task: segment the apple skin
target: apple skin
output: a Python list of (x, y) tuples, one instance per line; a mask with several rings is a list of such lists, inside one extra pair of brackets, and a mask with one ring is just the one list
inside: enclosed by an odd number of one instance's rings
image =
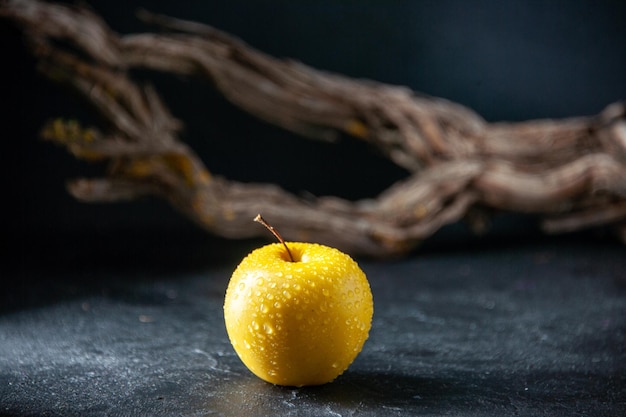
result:
[(366, 276), (353, 259), (336, 249), (314, 243), (286, 242), (294, 258), (292, 263), (284, 246), (280, 243), (270, 244), (255, 250), (243, 259), (232, 275), (225, 295), (224, 316), (228, 336), (237, 354), (250, 371), (262, 379), (273, 384), (289, 386), (320, 385), (331, 381), (344, 372), (360, 352), (369, 334), (373, 312), (373, 298)]

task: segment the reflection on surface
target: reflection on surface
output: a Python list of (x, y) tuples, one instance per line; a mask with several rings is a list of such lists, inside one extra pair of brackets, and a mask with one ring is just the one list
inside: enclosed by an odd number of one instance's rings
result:
[(386, 409), (386, 415), (414, 413), (420, 414), (420, 410), (433, 412), (433, 406), (438, 408), (449, 399), (464, 395), (454, 383), (433, 379), (387, 374), (348, 372), (330, 384), (314, 387), (293, 388), (274, 386), (252, 376), (244, 376), (221, 382), (219, 387), (213, 387), (218, 392), (206, 403), (206, 409), (220, 414), (250, 416), (288, 415), (290, 411), (299, 416), (341, 415), (352, 413), (359, 415), (373, 415)]
[(412, 416), (461, 414), (466, 415), (511, 415), (512, 410), (526, 410), (535, 415), (568, 415), (561, 413), (564, 409), (585, 403), (597, 410), (609, 411), (613, 408), (614, 394), (605, 390), (606, 386), (623, 384), (623, 377), (618, 373), (598, 375), (591, 382), (587, 373), (573, 371), (564, 373), (537, 370), (525, 372), (472, 371), (447, 369), (443, 370), (440, 377), (421, 377), (398, 374), (392, 371), (388, 373), (348, 372), (332, 383), (316, 387), (291, 388), (274, 386), (248, 374), (232, 374), (233, 378), (213, 387), (214, 394), (205, 404), (196, 406), (221, 415), (256, 416), (290, 415), (299, 416)]

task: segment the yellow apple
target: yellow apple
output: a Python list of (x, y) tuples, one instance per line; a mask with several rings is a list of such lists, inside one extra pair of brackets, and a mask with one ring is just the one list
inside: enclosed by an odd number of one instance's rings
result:
[(373, 300), (369, 284), (364, 273), (352, 258), (336, 249), (318, 244), (295, 242), (282, 242), (268, 245), (255, 250), (242, 261), (233, 273), (226, 292), (224, 307), (225, 323), (229, 338), (236, 352), (245, 365), (258, 377), (273, 384), (289, 386), (320, 385), (331, 381), (344, 372), (360, 352), (369, 334), (373, 312)]

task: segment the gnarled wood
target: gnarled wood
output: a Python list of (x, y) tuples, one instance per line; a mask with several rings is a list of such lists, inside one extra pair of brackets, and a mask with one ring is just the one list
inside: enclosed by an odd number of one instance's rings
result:
[[(81, 179), (69, 182), (69, 191), (79, 200), (92, 202), (128, 199), (148, 194), (163, 197), (210, 232), (230, 238), (246, 238), (266, 233), (249, 222), (260, 211), (290, 240), (309, 240), (329, 244), (351, 253), (381, 256), (401, 255), (445, 225), (466, 217), (478, 231), (484, 224), (480, 216), (469, 215), (478, 207), (543, 215), (545, 232), (554, 233), (612, 224), (623, 240), (626, 221), (626, 105), (615, 102), (598, 116), (516, 123), (488, 123), (470, 109), (443, 99), (420, 95), (406, 88), (322, 72), (293, 61), (275, 59), (214, 28), (143, 12), (140, 17), (170, 31), (163, 34), (146, 33), (121, 36), (111, 31), (99, 17), (87, 9), (29, 0), (14, 0), (1, 4), (0, 15), (16, 23), (25, 33), (45, 75), (76, 89), (108, 123), (107, 131), (81, 127), (75, 122), (54, 121), (44, 129), (43, 136), (63, 145), (78, 158), (110, 160), (107, 176), (97, 179)], [(145, 68), (187, 76), (209, 78), (220, 92), (238, 106), (264, 120), (306, 137), (332, 141), (340, 131), (374, 145), (411, 175), (373, 199), (351, 202), (331, 196), (304, 200), (270, 184), (243, 184), (212, 176), (192, 150), (177, 138), (181, 123), (172, 116), (154, 88), (140, 84), (128, 76), (130, 68)]]

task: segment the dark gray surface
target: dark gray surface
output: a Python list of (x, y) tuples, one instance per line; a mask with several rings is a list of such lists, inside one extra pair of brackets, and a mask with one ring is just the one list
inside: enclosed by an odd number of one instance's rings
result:
[(501, 248), (494, 247), (462, 251), (426, 251), (406, 260), (388, 263), (360, 262), (371, 283), (375, 300), (375, 314), (370, 338), (351, 368), (334, 382), (325, 386), (295, 389), (276, 387), (257, 379), (246, 370), (229, 345), (223, 324), (222, 305), (224, 290), (236, 260), (184, 272), (172, 262), (164, 271), (154, 271), (155, 266), (62, 268), (58, 265), (46, 271), (22, 265), (4, 276), (0, 325), (0, 414), (12, 416), (39, 415), (100, 415), (347, 416), (473, 415), (522, 416), (618, 416), (626, 414), (626, 263), (623, 246), (608, 242), (583, 243), (560, 240)]

